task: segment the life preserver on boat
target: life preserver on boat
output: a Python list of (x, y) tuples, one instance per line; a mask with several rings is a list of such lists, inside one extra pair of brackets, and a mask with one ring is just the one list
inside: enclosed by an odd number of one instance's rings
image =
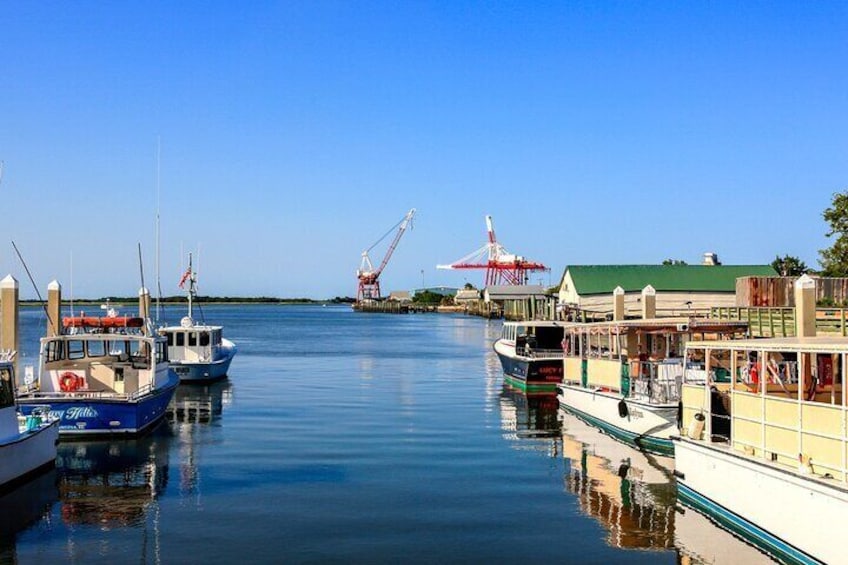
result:
[(73, 392), (79, 390), (83, 385), (83, 378), (72, 372), (65, 372), (60, 376), (59, 385), (62, 392)]

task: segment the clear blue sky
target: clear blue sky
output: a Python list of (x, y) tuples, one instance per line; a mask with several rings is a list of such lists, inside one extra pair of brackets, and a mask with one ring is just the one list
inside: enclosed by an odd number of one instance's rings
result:
[(485, 243), (484, 215), (493, 215), (499, 239), (512, 251), (551, 265), (554, 282), (567, 264), (656, 263), (671, 257), (697, 263), (703, 251), (716, 251), (725, 263), (768, 263), (777, 254), (793, 254), (818, 267), (818, 250), (828, 245), (821, 213), (836, 191), (848, 189), (848, 3), (842, 2), (134, 2), (36, 2), (4, 1), (0, 23), (0, 159), (5, 162), (0, 270), (20, 278), (23, 296), (34, 295), (8, 241), (18, 242), (42, 290), (55, 277), (69, 290), (71, 253), (75, 295), (133, 294), (139, 286), (136, 244), (144, 245), (148, 283), (153, 277), (157, 137), (161, 137), (161, 221), (163, 290), (172, 294), (180, 275), (180, 251), (200, 247), (201, 291), (208, 294), (330, 297), (354, 294), (359, 255), (412, 207), (419, 209), (414, 229), (406, 234), (383, 276), (384, 290), (409, 288), (425, 284), (482, 283), (482, 273), (435, 271), (435, 265), (457, 259)]

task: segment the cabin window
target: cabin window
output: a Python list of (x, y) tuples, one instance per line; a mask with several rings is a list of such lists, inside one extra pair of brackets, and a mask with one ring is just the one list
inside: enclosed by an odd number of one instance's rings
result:
[(107, 341), (107, 348), (109, 355), (119, 357), (127, 354), (127, 346), (126, 342), (122, 341)]
[(191, 346), (196, 346), (197, 344), (197, 333), (195, 332), (189, 332), (188, 335), (188, 345)]
[(202, 332), (199, 336), (199, 345), (204, 346), (208, 346), (210, 341), (210, 336), (208, 332)]
[(6, 408), (14, 404), (14, 394), (13, 389), (12, 374), (10, 368), (0, 369), (0, 408)]
[(167, 345), (169, 346), (173, 346), (174, 344), (174, 334), (172, 333), (167, 333), (166, 335), (167, 341)]
[(159, 340), (156, 344), (156, 363), (162, 363), (168, 361), (166, 343)]
[(46, 361), (49, 362), (58, 361), (63, 359), (63, 352), (62, 341), (56, 340), (57, 341), (52, 341), (47, 344), (46, 353)]
[(144, 356), (143, 349), (143, 343), (136, 341), (129, 341), (129, 352), (132, 357), (139, 357)]
[(85, 357), (84, 343), (80, 340), (71, 340), (67, 342), (68, 346), (68, 359), (74, 360), (77, 359), (81, 359)]
[(176, 334), (176, 344), (179, 348), (185, 345), (185, 334), (182, 332), (180, 332)]
[(89, 357), (101, 357), (106, 355), (106, 341), (91, 341), (87, 343)]

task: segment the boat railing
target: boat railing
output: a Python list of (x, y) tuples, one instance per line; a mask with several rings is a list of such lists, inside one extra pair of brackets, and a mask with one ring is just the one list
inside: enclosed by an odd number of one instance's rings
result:
[(32, 388), (24, 389), (23, 394), (31, 398), (55, 399), (59, 398), (80, 399), (110, 399), (125, 400), (130, 399), (132, 395), (125, 393), (120, 393), (112, 391), (93, 391), (81, 389), (71, 392), (64, 392), (42, 391)]
[(630, 363), (630, 390), (629, 397), (643, 401), (647, 400), (650, 404), (665, 404), (679, 401), (683, 374), (683, 365), (682, 360), (666, 360), (664, 361), (634, 361)]
[(564, 354), (563, 348), (550, 349), (540, 348), (534, 348), (530, 347), (532, 348), (528, 348), (523, 352), (526, 357), (535, 358), (562, 358)]
[(149, 383), (139, 387), (137, 390), (128, 395), (129, 400), (135, 400), (141, 397), (151, 393), (154, 391), (154, 386)]

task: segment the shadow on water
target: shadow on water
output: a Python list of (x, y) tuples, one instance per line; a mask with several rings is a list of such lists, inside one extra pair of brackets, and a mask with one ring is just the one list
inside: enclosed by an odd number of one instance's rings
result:
[(37, 523), (48, 514), (59, 499), (59, 492), (57, 486), (57, 472), (52, 469), (43, 473), (24, 484), (0, 496), (0, 562), (4, 563), (17, 562), (16, 551), (16, 539), (18, 534)]

